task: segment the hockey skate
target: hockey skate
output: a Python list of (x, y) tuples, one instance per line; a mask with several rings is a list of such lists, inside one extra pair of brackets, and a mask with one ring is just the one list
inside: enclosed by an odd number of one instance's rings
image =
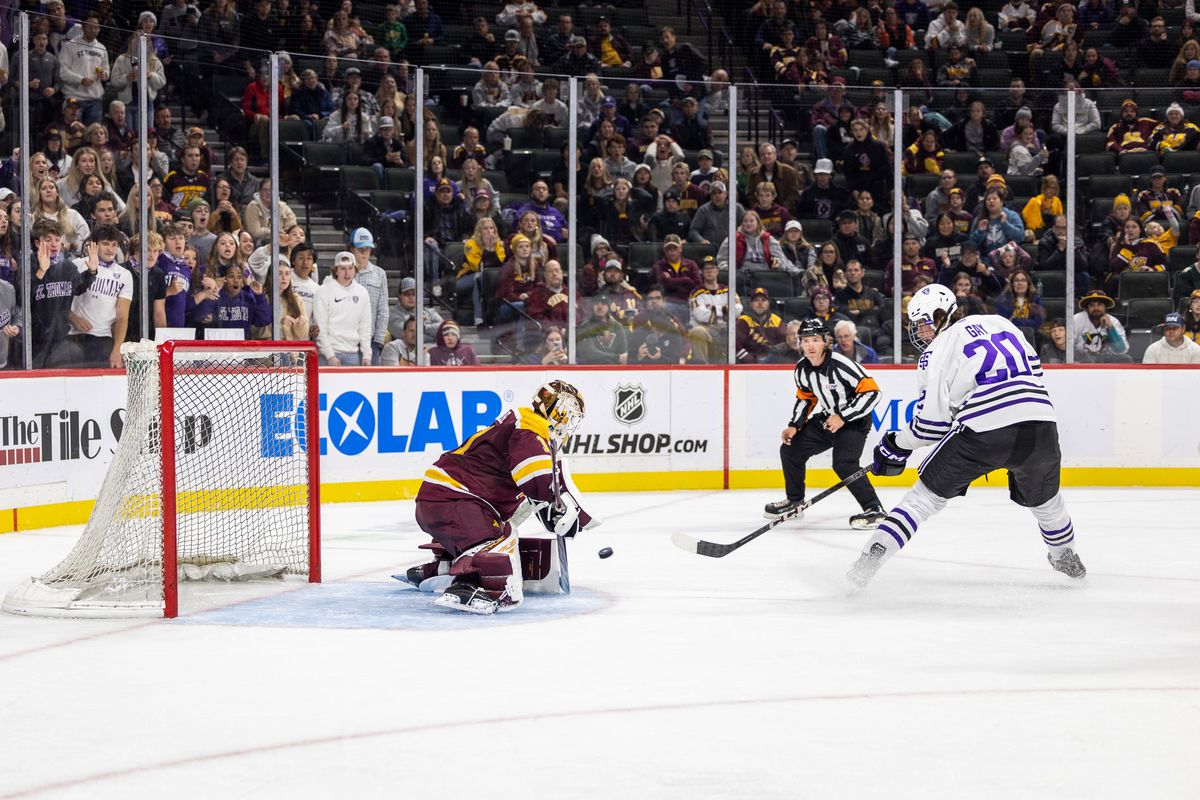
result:
[(448, 559), (439, 559), (439, 560), (422, 564), (407, 568), (404, 573), (393, 575), (393, 578), (419, 589), (424, 581), (437, 576), (447, 574), (450, 563)]
[(764, 506), (764, 519), (773, 520), (782, 516), (791, 516), (796, 519), (801, 519), (803, 516), (803, 501), (783, 500), (769, 503)]
[(849, 518), (849, 523), (852, 528), (861, 530), (877, 528), (880, 522), (884, 520), (887, 515), (881, 506), (876, 505), (871, 508), (854, 515)]
[(488, 591), (479, 586), (476, 579), (464, 576), (455, 580), (434, 603), (437, 606), (448, 609), (481, 615), (490, 615), (515, 606), (509, 600), (509, 593), (505, 591), (498, 593)]
[(1075, 554), (1072, 548), (1061, 548), (1057, 559), (1053, 553), (1047, 553), (1048, 560), (1053, 569), (1073, 579), (1083, 579), (1086, 575), (1086, 569), (1077, 554)]
[(885, 547), (878, 543), (873, 543), (868, 552), (862, 553), (846, 574), (846, 579), (851, 585), (851, 593), (855, 593), (866, 586), (883, 564), (883, 559), (887, 552)]

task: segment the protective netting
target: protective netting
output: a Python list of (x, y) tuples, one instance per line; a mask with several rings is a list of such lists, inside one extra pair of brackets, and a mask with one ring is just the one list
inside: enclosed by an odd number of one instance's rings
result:
[[(306, 399), (308, 352), (265, 352), (222, 347), (209, 350), (176, 349), (173, 355), (174, 448), (164, 458), (174, 466), (176, 502), (176, 554), (180, 580), (223, 579), (309, 573), (310, 485), (307, 451)], [(156, 347), (142, 344), (125, 347), (128, 393), (124, 430), (95, 506), (80, 540), (64, 561), (39, 578), (8, 593), (4, 609), (20, 613), (162, 613), (164, 606), (164, 459), (160, 425), (165, 409)]]

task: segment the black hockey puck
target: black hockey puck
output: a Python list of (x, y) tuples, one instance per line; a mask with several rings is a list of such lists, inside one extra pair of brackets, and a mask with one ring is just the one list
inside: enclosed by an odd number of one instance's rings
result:
[(613, 550), (609, 547), (604, 547), (599, 550), (598, 553), (599, 558), (603, 559), (607, 559), (613, 555)]

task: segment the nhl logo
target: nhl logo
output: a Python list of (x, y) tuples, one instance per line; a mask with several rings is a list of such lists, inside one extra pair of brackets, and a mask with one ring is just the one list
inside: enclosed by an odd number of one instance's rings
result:
[(642, 385), (618, 385), (614, 392), (614, 406), (613, 411), (615, 419), (620, 423), (631, 426), (639, 422), (644, 418), (646, 410), (645, 405), (645, 391)]

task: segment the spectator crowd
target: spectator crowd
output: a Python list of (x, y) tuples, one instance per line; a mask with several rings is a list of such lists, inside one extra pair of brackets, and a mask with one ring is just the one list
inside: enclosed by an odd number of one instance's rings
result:
[[(708, 21), (730, 45), (706, 54), (671, 25), (652, 25), (655, 4), (541, 7), (534, 1), (464, 5), (415, 0), (395, 4), (280, 0), (91, 4), (50, 1), (32, 8), (29, 75), (10, 69), (16, 44), (0, 50), (9, 117), (18, 92), (29, 96), (32, 149), (0, 164), (0, 367), (119, 366), (119, 344), (170, 329), (269, 339), (276, 316), (284, 339), (312, 339), (329, 365), (387, 364), (565, 363), (573, 335), (580, 364), (676, 364), (725, 362), (731, 326), (739, 363), (793, 362), (800, 319), (820, 318), (840, 351), (860, 362), (913, 353), (892, 338), (892, 322), (914, 290), (935, 281), (953, 289), (965, 314), (998, 313), (1012, 320), (1051, 363), (1065, 359), (1066, 318), (1072, 317), (1077, 361), (1189, 360), (1200, 335), (1200, 39), (1190, 2), (1005, 2), (959, 8), (954, 1), (723, 3)], [(738, 97), (755, 120), (732, 147), (723, 141), (734, 71), (755, 76)], [(268, 172), (272, 94), (278, 98), (283, 197), (274, 230)], [(322, 254), (310, 243), (310, 221), (322, 211), (344, 226), (342, 246)], [(30, 232), (30, 309), (21, 308), (20, 229)], [(141, 67), (147, 74), (147, 136), (139, 140)], [(20, 213), (21, 162), (28, 158), (30, 210)], [(281, 79), (273, 88), (266, 55), (280, 51)], [(416, 66), (426, 66), (425, 103), (416, 105)], [(902, 184), (893, 185), (893, 142), (900, 138)], [(281, 250), (277, 287), (271, 280), (271, 238)], [(1073, 141), (1077, 182), (1067, 185), (1068, 139)], [(139, 223), (142, 183), (148, 192), (148, 228)], [(22, 364), (20, 339), (33, 340), (33, 364)], [(324, 182), (317, 153), (337, 154)], [(905, 88), (905, 107), (894, 109), (892, 86)], [(137, 63), (141, 36), (147, 36), (148, 63)], [(569, 78), (579, 79), (576, 105), (570, 108)], [(1065, 296), (1069, 261), (1076, 294)]]

